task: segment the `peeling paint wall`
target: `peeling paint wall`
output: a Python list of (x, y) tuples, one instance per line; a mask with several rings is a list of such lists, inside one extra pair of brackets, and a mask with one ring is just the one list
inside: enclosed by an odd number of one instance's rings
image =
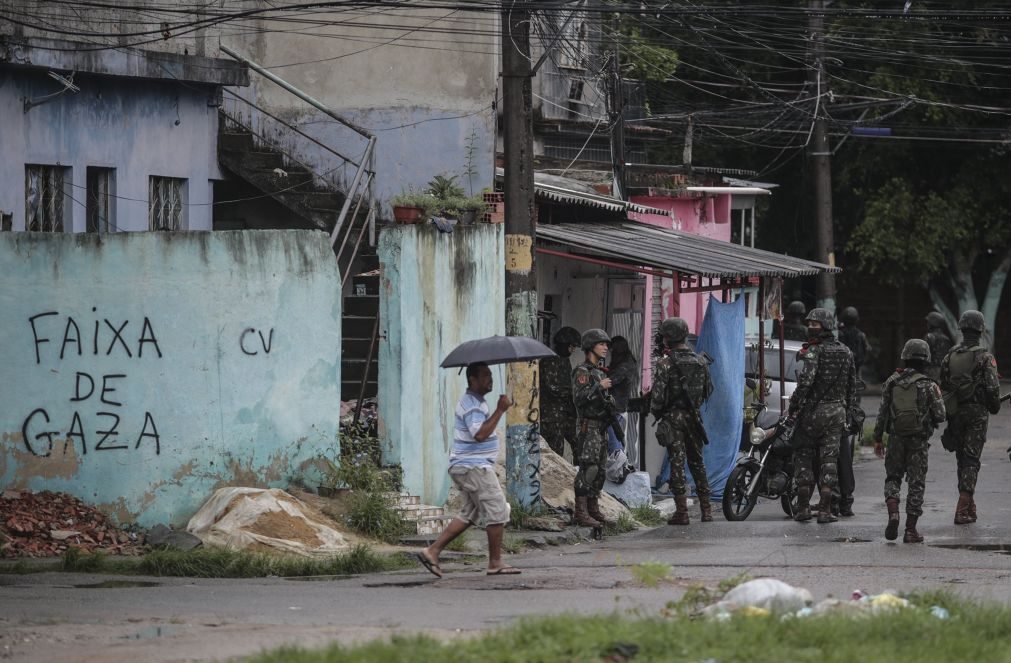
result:
[(62, 87), (42, 70), (0, 70), (0, 117), (5, 118), (0, 143), (0, 211), (13, 214), (13, 230), (25, 229), (26, 200), (26, 164), (60, 166), (67, 169), (65, 232), (86, 231), (87, 167), (114, 169), (110, 190), (110, 221), (113, 231), (148, 231), (149, 180), (151, 176), (186, 178), (183, 228), (191, 230), (210, 230), (212, 226), (212, 181), (221, 177), (216, 154), (218, 118), (212, 86), (82, 75), (75, 78), (81, 92), (65, 94), (24, 112), (24, 99), (41, 99)]
[(207, 233), (125, 233), (106, 236), (0, 232), (0, 270), (6, 282), (0, 292), (0, 360), (5, 378), (0, 385), (0, 486), (65, 491), (103, 507), (121, 521), (182, 526), (216, 488), (227, 485), (280, 486), (310, 470), (317, 453), (335, 444), (338, 421), (341, 299), (338, 272), (325, 234), (311, 231), (248, 231)]
[[(455, 369), (439, 369), (442, 359), (461, 342), (504, 333), (504, 253), (502, 225), (479, 224), (474, 226), (458, 226), (452, 234), (440, 234), (433, 225), (402, 225), (383, 228), (377, 247), (381, 265), (379, 375), (380, 434), (385, 462), (402, 464), (406, 489), (431, 504), (444, 504), (449, 488), (448, 461), (453, 435), (453, 413), (457, 402), (466, 389), (466, 378)], [(489, 397), (505, 392), (505, 377), (501, 365), (493, 367), (495, 389)], [(505, 433), (500, 429), (500, 442), (504, 450)]]

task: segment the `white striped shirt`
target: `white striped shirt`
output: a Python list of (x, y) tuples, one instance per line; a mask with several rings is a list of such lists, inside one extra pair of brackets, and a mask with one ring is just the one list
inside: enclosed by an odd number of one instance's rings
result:
[(494, 431), (482, 442), (477, 441), (474, 437), (490, 416), (489, 406), (483, 397), (468, 389), (461, 398), (455, 411), (454, 439), (450, 459), (450, 466), (493, 466), (497, 459), (499, 442), (497, 435)]

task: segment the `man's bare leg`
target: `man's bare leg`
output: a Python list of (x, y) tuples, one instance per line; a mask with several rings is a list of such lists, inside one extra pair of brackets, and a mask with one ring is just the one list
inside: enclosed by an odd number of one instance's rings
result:
[[(438, 565), (440, 554), (449, 543), (471, 527), (471, 523), (462, 519), (457, 517), (452, 520), (449, 524), (431, 545), (422, 550), (422, 554), (433, 564)], [(501, 543), (501, 534), (498, 542)]]
[(494, 575), (499, 573), (508, 574), (518, 573), (520, 571), (503, 562), (501, 556), (502, 544), (504, 533), (504, 524), (488, 525), (486, 529), (489, 553), (489, 561), (487, 572)]

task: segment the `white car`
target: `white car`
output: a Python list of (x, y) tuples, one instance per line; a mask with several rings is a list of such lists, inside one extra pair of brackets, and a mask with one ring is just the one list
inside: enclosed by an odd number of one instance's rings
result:
[[(780, 344), (778, 339), (767, 339), (763, 351), (764, 356), (765, 400), (767, 407), (758, 417), (758, 425), (763, 428), (769, 428), (775, 425), (781, 415), (781, 395), (788, 401), (797, 386), (797, 381), (803, 365), (797, 356), (803, 345), (800, 341), (785, 341), (783, 349), (785, 370), (783, 374), (784, 379), (781, 391), (780, 370)], [(759, 379), (759, 346), (757, 337), (747, 337), (745, 341), (745, 377), (754, 380)]]

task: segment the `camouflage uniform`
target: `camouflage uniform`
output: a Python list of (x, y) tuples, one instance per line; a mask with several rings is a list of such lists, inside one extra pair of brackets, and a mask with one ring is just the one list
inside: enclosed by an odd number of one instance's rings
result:
[(540, 360), (540, 424), (541, 434), (551, 449), (559, 455), (563, 455), (566, 440), (572, 450), (574, 459), (578, 457), (578, 450), (576, 446), (576, 411), (572, 394), (572, 367), (568, 356), (554, 356)]
[(868, 346), (866, 336), (861, 330), (854, 325), (841, 325), (838, 334), (838, 340), (845, 345), (851, 352), (853, 356), (854, 368), (856, 376), (859, 377), (861, 368), (866, 356)]
[(944, 358), (953, 346), (952, 340), (944, 330), (939, 328), (935, 328), (928, 331), (925, 339), (930, 349), (931, 357), (930, 364), (927, 375), (936, 381), (940, 381), (941, 365)]
[[(908, 485), (906, 510), (907, 516), (921, 517), (926, 475), (928, 468), (929, 439), (934, 429), (945, 420), (945, 409), (938, 384), (928, 379), (922, 379), (924, 375), (912, 369), (898, 369), (883, 385), (881, 403), (874, 431), (874, 440), (881, 440), (886, 431), (889, 435), (885, 461), (886, 477), (884, 487), (885, 500), (899, 500), (902, 479), (905, 475)], [(914, 382), (917, 390), (917, 408), (923, 415), (923, 432), (918, 435), (894, 435), (890, 419), (893, 391), (896, 386), (905, 386)]]
[(980, 464), (980, 457), (986, 438), (988, 426), (988, 412), (996, 415), (1000, 407), (999, 383), (996, 360), (991, 353), (978, 346), (959, 344), (948, 353), (942, 362), (940, 379), (941, 389), (947, 393), (955, 390), (955, 385), (951, 383), (949, 362), (954, 351), (974, 347), (975, 366), (973, 370), (973, 380), (975, 387), (972, 395), (967, 401), (959, 401), (957, 411), (950, 418), (945, 434), (954, 438), (957, 464), (958, 488), (961, 493), (974, 494)]
[(576, 497), (598, 497), (605, 481), (605, 471), (607, 456), (607, 439), (606, 428), (609, 424), (609, 417), (614, 411), (614, 400), (609, 391), (601, 388), (600, 383), (606, 376), (604, 372), (594, 364), (584, 361), (572, 371), (572, 385), (573, 401), (577, 412), (576, 445), (580, 453), (574, 460), (579, 466), (574, 485)]
[(837, 482), (837, 461), (839, 453), (839, 441), (846, 423), (846, 411), (855, 398), (855, 377), (852, 356), (848, 348), (828, 333), (822, 340), (805, 345), (800, 354), (804, 366), (789, 405), (789, 415), (797, 419), (797, 425), (793, 440), (795, 451), (794, 456), (795, 478), (798, 488), (807, 488), (812, 493), (815, 481), (813, 469), (816, 456), (820, 466), (820, 483), (823, 488), (833, 489)]
[[(657, 437), (660, 445), (667, 448), (670, 461), (670, 486), (674, 496), (687, 496), (688, 489), (684, 467), (686, 459), (700, 499), (708, 499), (711, 493), (703, 458), (703, 441), (695, 431), (690, 406), (687, 399), (692, 396), (697, 409), (709, 396), (713, 390), (708, 366), (705, 360), (688, 348), (672, 350), (658, 361), (653, 372), (651, 411), (658, 421)], [(686, 379), (688, 394), (684, 389), (680, 380), (682, 373)]]

